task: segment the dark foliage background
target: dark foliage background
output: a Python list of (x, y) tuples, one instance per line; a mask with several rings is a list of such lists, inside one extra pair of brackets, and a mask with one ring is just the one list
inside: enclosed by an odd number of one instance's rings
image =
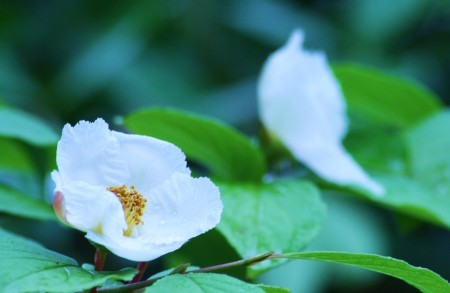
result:
[[(306, 34), (306, 47), (325, 51), (332, 62), (349, 61), (362, 63), (421, 82), (433, 90), (446, 102), (450, 102), (450, 2), (439, 0), (347, 0), (335, 1), (325, 0), (293, 1), (247, 0), (209, 1), (205, 0), (105, 1), (46, 0), (36, 1), (14, 1), (2, 0), (0, 6), (0, 95), (5, 103), (42, 117), (58, 130), (67, 122), (103, 117), (111, 122), (123, 115), (144, 107), (170, 106), (206, 114), (232, 124), (247, 133), (255, 133), (258, 126), (255, 86), (259, 72), (267, 55), (284, 43), (293, 28), (303, 28)], [(434, 270), (449, 279), (448, 256), (438, 257), (448, 254), (449, 234), (437, 227), (421, 226), (407, 229), (402, 220), (381, 209), (365, 206), (379, 217), (389, 237), (389, 250), (392, 255)], [(46, 246), (64, 247), (69, 251), (89, 249), (85, 241), (74, 236), (56, 237), (44, 228), (33, 232), (45, 240)], [(391, 279), (384, 279), (362, 287), (365, 292), (409, 290), (407, 286)], [(335, 280), (331, 280), (327, 292), (357, 292), (361, 287), (343, 287)], [(25, 230), (29, 222), (11, 223), (1, 218), (2, 223)]]

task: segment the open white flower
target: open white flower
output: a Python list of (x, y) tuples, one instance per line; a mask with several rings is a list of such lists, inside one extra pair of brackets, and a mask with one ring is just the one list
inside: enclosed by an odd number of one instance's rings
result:
[(186, 241), (215, 227), (219, 222), (223, 207), (218, 188), (207, 178), (192, 178), (186, 164), (185, 157), (181, 150), (173, 144), (150, 137), (145, 136), (125, 134), (109, 130), (108, 125), (104, 120), (98, 119), (93, 123), (81, 121), (73, 127), (68, 124), (63, 128), (62, 136), (57, 149), (57, 162), (59, 171), (52, 171), (52, 179), (56, 182), (54, 207), (59, 217), (68, 224), (86, 233), (88, 239), (105, 247), (118, 256), (135, 261), (148, 261), (180, 248)]
[(348, 123), (346, 115), (346, 106), (339, 85), (332, 74), (327, 62), (326, 56), (321, 52), (309, 52), (302, 49), (304, 35), (302, 31), (298, 30), (293, 32), (286, 45), (272, 54), (265, 63), (258, 86), (259, 114), (262, 121), (268, 131), (280, 139), (296, 158), (307, 166), (324, 179), (339, 185), (354, 185), (359, 186), (377, 195), (382, 195), (385, 190), (382, 186), (368, 177), (364, 171), (345, 150), (342, 144), (342, 140), (347, 131)]

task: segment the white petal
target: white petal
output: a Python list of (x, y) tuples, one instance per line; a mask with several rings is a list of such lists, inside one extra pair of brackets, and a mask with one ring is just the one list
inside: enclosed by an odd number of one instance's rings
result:
[(188, 174), (176, 173), (148, 197), (147, 207), (143, 219), (144, 223), (140, 228), (137, 237), (128, 237), (121, 235), (110, 236), (105, 233), (103, 235), (90, 231), (86, 234), (87, 238), (104, 246), (117, 255), (135, 261), (149, 261), (179, 248), (190, 239), (203, 233), (215, 227), (219, 222), (223, 207), (220, 197), (218, 188), (207, 178), (191, 178)]
[(143, 194), (161, 184), (176, 172), (190, 174), (190, 170), (186, 166), (186, 158), (183, 152), (176, 146), (168, 142), (146, 136), (125, 134), (117, 132), (111, 132), (116, 137), (123, 155), (128, 165), (128, 169), (130, 173), (130, 179), (122, 183), (129, 185), (135, 185), (136, 189)]
[(180, 248), (185, 242), (175, 242), (168, 244), (156, 244), (149, 241), (143, 237), (134, 238), (126, 237), (110, 237), (90, 231), (88, 231), (85, 237), (94, 242), (104, 246), (114, 254), (126, 259), (139, 262), (150, 261)]
[(63, 182), (58, 172), (54, 171), (51, 176), (57, 185), (55, 189), (63, 194), (64, 198), (64, 206), (66, 219), (69, 224), (82, 231), (96, 230), (109, 235), (122, 235), (127, 226), (125, 221), (124, 214), (121, 203), (114, 194), (108, 191), (104, 188), (100, 186), (93, 186), (83, 182)]
[(317, 146), (313, 148), (304, 148), (301, 144), (300, 146), (292, 148), (294, 156), (298, 158), (302, 158), (301, 160), (321, 177), (331, 182), (341, 185), (354, 185), (362, 187), (374, 194), (380, 196), (384, 193), (384, 189), (380, 184), (369, 178), (365, 172), (341, 146)]
[(264, 66), (258, 86), (259, 106), (259, 111), (262, 122), (269, 131), (277, 136), (296, 157), (324, 179), (341, 185), (354, 184), (366, 189), (375, 194), (383, 194), (383, 187), (369, 178), (361, 168), (344, 149), (341, 142), (347, 131), (347, 121), (345, 105), (339, 85), (332, 74), (327, 62), (325, 55), (320, 52), (309, 52), (302, 50), (303, 35), (302, 31), (294, 31), (286, 45), (271, 55)]
[(121, 154), (120, 147), (116, 139), (108, 128), (108, 124), (103, 119), (98, 119), (93, 123), (81, 121), (73, 127), (68, 124), (64, 126), (61, 139), (58, 144), (57, 153), (57, 160), (58, 168), (64, 180), (77, 181), (82, 181), (93, 185), (112, 186), (116, 186), (120, 185), (129, 178), (129, 174), (126, 162)]
[(213, 228), (220, 222), (220, 218), (223, 207), (218, 188), (207, 178), (193, 178), (188, 175), (177, 173), (147, 196), (147, 207), (143, 217), (144, 223), (140, 231), (141, 235), (147, 237), (157, 244), (168, 244), (174, 242), (184, 242), (191, 238), (199, 235)]

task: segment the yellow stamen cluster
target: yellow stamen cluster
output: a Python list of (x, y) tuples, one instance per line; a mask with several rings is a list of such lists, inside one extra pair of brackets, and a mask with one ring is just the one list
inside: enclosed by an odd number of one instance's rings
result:
[(117, 187), (108, 187), (107, 190), (111, 191), (117, 196), (121, 203), (126, 217), (127, 229), (123, 232), (125, 236), (131, 236), (133, 229), (136, 225), (143, 224), (143, 222), (141, 219), (145, 209), (147, 200), (137, 191), (132, 184), (128, 189), (126, 185), (124, 185)]

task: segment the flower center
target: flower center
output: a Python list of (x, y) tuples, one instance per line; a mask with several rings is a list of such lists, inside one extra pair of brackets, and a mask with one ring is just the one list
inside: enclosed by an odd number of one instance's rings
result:
[(129, 189), (126, 185), (124, 185), (117, 187), (108, 187), (107, 189), (116, 195), (120, 201), (122, 205), (125, 215), (127, 225), (127, 229), (122, 233), (126, 236), (130, 236), (132, 233), (134, 227), (140, 224), (144, 224), (141, 218), (144, 212), (146, 205), (147, 200), (137, 191), (132, 184)]

